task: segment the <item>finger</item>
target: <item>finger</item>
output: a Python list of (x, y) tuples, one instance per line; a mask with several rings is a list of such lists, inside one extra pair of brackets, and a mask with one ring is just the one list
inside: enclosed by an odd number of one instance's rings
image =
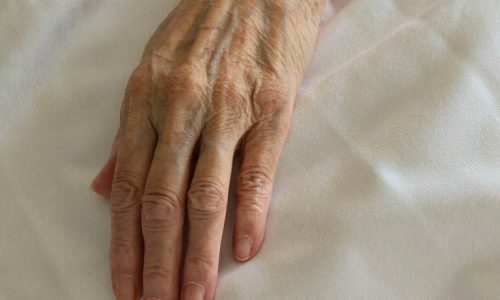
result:
[(156, 142), (156, 136), (152, 127), (148, 120), (139, 108), (134, 108), (122, 123), (121, 127), (119, 148), (112, 186), (111, 197), (111, 228), (110, 261), (113, 289), (117, 299), (135, 299), (140, 295), (142, 279), (142, 256), (141, 207), (140, 200)]
[(117, 158), (119, 139), (119, 135), (117, 134), (112, 145), (112, 148), (108, 160), (98, 173), (91, 183), (91, 187), (93, 191), (102, 196), (108, 199), (110, 198), (110, 195), (113, 177), (115, 167)]
[[(193, 126), (195, 120), (187, 118), (180, 110), (173, 110), (168, 119), (169, 124), (164, 128), (158, 142), (148, 177), (144, 194), (142, 200), (142, 223), (144, 242), (144, 266), (143, 271), (144, 299), (178, 299), (179, 291), (179, 274), (182, 251), (182, 236), (184, 223), (185, 205), (185, 196), (189, 180), (191, 160), (197, 137), (201, 126)], [(184, 124), (180, 128), (178, 124)]]
[(247, 261), (257, 253), (262, 244), (264, 237), (267, 214), (272, 192), (273, 181), (279, 158), (288, 128), (290, 114), (286, 112), (278, 114), (258, 123), (248, 132), (243, 146), (242, 157), (236, 189), (237, 204), (233, 242), (234, 257), (239, 261)]
[(204, 136), (201, 142), (200, 154), (188, 195), (187, 209), (189, 218), (189, 235), (187, 251), (184, 264), (184, 269), (182, 299), (212, 299), (215, 293), (220, 247), (226, 210), (231, 169), (236, 142), (213, 142), (220, 139), (216, 139)]

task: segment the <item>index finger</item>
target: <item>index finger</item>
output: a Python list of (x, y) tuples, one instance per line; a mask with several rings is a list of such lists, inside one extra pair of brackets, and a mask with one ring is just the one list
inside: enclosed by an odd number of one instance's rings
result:
[(111, 238), (109, 252), (113, 289), (117, 299), (136, 299), (141, 292), (142, 258), (141, 205), (140, 201), (156, 140), (154, 132), (146, 118), (138, 117), (125, 119), (121, 127), (121, 136), (111, 193)]

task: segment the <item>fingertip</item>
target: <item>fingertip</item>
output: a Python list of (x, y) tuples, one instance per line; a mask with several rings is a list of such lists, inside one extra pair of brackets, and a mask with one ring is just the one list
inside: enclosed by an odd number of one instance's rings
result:
[(236, 214), (233, 237), (233, 255), (235, 259), (240, 262), (245, 262), (252, 259), (256, 256), (263, 244), (265, 235), (266, 228), (267, 208), (258, 209), (253, 211), (248, 209), (250, 207), (255, 208), (255, 205), (247, 206), (248, 202), (242, 201), (245, 198), (240, 198), (240, 202), (237, 209)]
[(111, 186), (108, 186), (104, 185), (98, 175), (92, 182), (90, 186), (91, 190), (101, 196), (107, 199), (109, 199), (110, 198)]
[(96, 176), (92, 181), (90, 187), (94, 192), (105, 198), (109, 199), (111, 191), (114, 174), (114, 170), (116, 165), (116, 155), (112, 155)]
[[(90, 185), (91, 190), (103, 197), (109, 198), (111, 187), (112, 175), (106, 174), (109, 168), (107, 165), (102, 168), (92, 181)], [(104, 178), (107, 176), (111, 176), (111, 178)]]

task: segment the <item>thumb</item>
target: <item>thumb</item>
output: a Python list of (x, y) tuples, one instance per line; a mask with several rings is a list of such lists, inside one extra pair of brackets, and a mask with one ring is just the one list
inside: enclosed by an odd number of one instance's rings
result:
[(109, 158), (101, 169), (97, 174), (93, 180), (91, 184), (91, 189), (98, 194), (108, 199), (110, 198), (111, 189), (117, 157), (119, 141), (120, 138), (118, 134), (117, 134), (114, 140)]

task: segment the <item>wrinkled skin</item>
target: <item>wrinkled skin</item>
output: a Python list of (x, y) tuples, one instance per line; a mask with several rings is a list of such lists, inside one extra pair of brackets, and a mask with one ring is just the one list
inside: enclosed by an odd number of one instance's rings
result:
[[(183, 0), (159, 27), (146, 46), (141, 62), (130, 77), (122, 106), (120, 127), (109, 159), (93, 182), (93, 190), (111, 199), (112, 227), (110, 249), (110, 263), (114, 293), (118, 299), (158, 299), (212, 299), (215, 293), (220, 247), (234, 153), (241, 148), (241, 162), (237, 183), (237, 207), (233, 241), (234, 257), (243, 262), (256, 255), (263, 242), (267, 213), (272, 190), (272, 183), (279, 157), (290, 123), (296, 90), (314, 47), (324, 3), (320, 0)], [(187, 251), (183, 257), (183, 226), (188, 228)]]

